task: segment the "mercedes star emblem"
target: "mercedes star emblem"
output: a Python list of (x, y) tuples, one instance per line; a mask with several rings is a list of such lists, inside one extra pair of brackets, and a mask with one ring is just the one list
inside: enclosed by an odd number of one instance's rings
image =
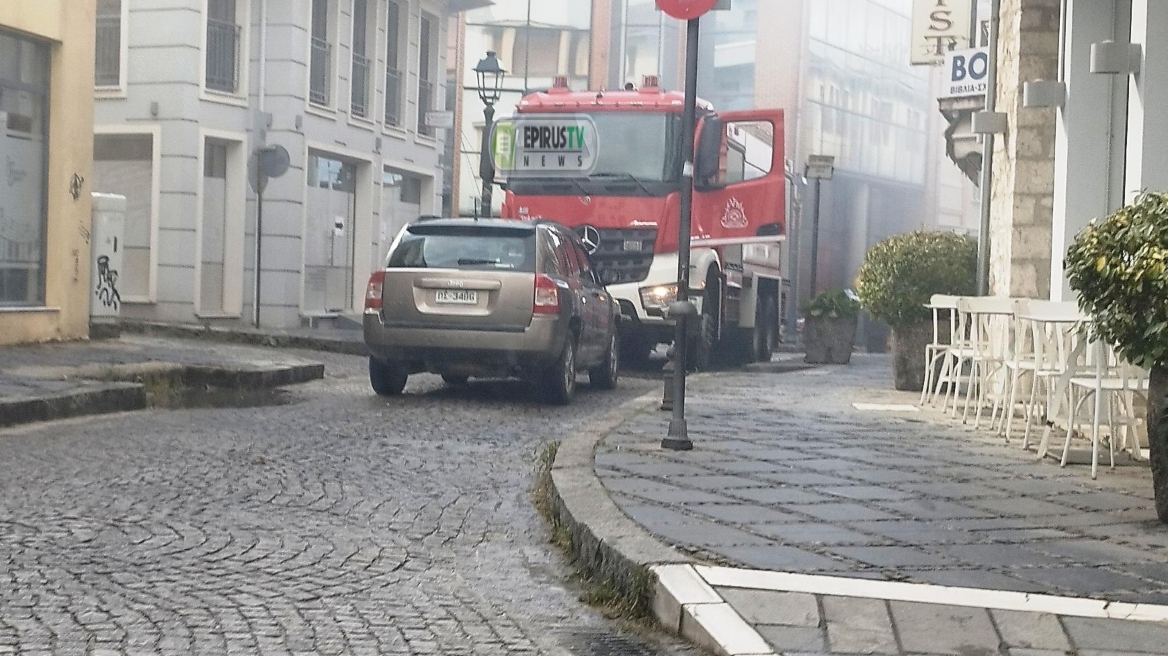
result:
[(598, 229), (590, 225), (584, 225), (581, 231), (581, 239), (582, 243), (589, 254), (595, 254), (600, 245), (601, 238)]

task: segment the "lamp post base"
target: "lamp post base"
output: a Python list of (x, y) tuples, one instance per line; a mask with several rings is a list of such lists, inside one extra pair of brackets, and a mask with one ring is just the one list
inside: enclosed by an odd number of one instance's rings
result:
[(693, 443), (688, 437), (687, 422), (683, 419), (673, 419), (670, 424), (667, 435), (661, 442), (661, 448), (669, 450), (682, 451), (689, 451), (693, 449)]

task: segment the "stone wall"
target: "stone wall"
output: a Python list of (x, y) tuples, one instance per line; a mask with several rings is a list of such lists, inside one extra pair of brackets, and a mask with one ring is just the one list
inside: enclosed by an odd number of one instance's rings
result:
[(1049, 299), (1054, 179), (1055, 110), (1022, 108), (1022, 83), (1039, 79), (1057, 79), (1060, 0), (1002, 0), (1000, 17), (997, 110), (1008, 115), (1008, 132), (997, 137), (994, 156), (991, 213), (990, 252), (991, 259), (990, 290), (995, 295)]

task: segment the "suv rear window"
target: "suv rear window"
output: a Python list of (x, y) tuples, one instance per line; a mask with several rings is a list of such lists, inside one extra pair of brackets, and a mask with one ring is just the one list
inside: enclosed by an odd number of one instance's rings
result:
[(535, 230), (494, 229), (445, 227), (420, 227), (408, 229), (389, 257), (387, 268), (427, 268), (500, 270), (535, 272)]

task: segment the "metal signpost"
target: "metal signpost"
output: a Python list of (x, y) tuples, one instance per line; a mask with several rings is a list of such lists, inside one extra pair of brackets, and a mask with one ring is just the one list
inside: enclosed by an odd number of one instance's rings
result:
[(693, 444), (688, 437), (685, 409), (687, 322), (689, 317), (696, 314), (696, 308), (689, 299), (690, 232), (693, 192), (694, 160), (694, 138), (696, 118), (698, 62), (699, 18), (718, 4), (718, 0), (656, 0), (657, 7), (671, 17), (687, 21), (686, 66), (682, 132), (683, 156), (683, 169), (680, 202), (678, 261), (678, 287), (676, 300), (670, 307), (670, 313), (675, 319), (673, 395), (672, 416), (667, 435), (662, 441), (661, 448), (673, 450), (692, 450)]
[(832, 179), (834, 172), (834, 156), (810, 155), (806, 166), (805, 178), (815, 179), (815, 207), (812, 232), (810, 285), (810, 297), (814, 297), (817, 291), (818, 248), (820, 219), (821, 181)]
[(255, 280), (253, 306), (253, 321), (256, 328), (260, 328), (263, 216), (263, 197), (269, 179), (282, 177), (290, 167), (290, 153), (282, 146), (277, 145), (266, 147), (256, 151), (252, 164), (253, 168), (251, 183), (257, 195), (257, 214), (255, 234)]

